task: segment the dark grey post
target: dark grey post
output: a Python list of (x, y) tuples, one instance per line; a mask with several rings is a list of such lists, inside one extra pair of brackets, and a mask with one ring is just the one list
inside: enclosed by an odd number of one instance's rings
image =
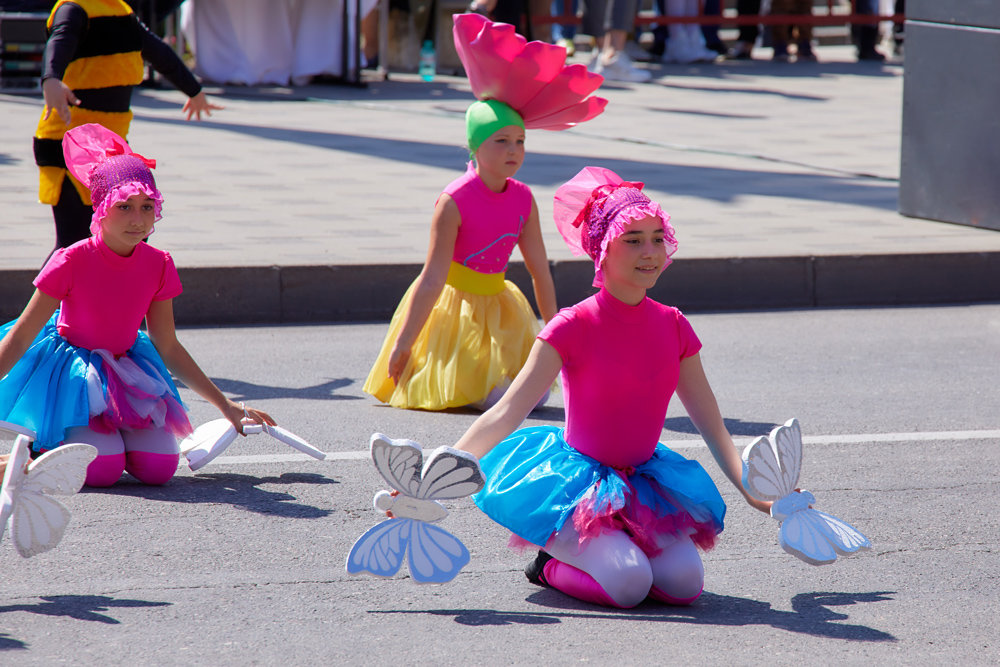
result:
[(905, 215), (1000, 230), (1000, 3), (996, 0), (909, 0), (906, 5), (905, 42), (905, 62), (899, 212)]

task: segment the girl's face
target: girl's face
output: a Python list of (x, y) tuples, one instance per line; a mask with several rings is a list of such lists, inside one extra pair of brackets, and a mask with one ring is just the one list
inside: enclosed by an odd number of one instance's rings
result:
[(631, 223), (624, 232), (610, 243), (602, 268), (606, 288), (617, 298), (633, 305), (639, 303), (645, 295), (646, 290), (654, 286), (660, 274), (665, 267), (668, 256), (663, 226), (658, 217), (647, 216)]
[(155, 220), (155, 201), (145, 194), (137, 194), (112, 206), (102, 221), (101, 228), (103, 241), (112, 251), (122, 256), (130, 256), (135, 247), (151, 234)]
[(525, 134), (523, 129), (515, 124), (500, 129), (483, 142), (476, 152), (476, 161), (478, 172), (486, 181), (489, 177), (506, 180), (514, 175), (523, 163), (525, 152)]

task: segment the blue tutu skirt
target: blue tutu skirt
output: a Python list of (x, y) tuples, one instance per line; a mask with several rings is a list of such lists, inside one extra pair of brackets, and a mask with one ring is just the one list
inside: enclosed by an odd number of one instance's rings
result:
[[(105, 350), (91, 350), (71, 345), (56, 330), (58, 310), (42, 329), (29, 348), (7, 375), (0, 380), (0, 419), (34, 430), (37, 436), (33, 446), (37, 450), (52, 449), (63, 442), (68, 428), (88, 425), (96, 431), (108, 433), (121, 428), (133, 429), (165, 427), (180, 438), (190, 434), (192, 429), (178, 391), (147, 333), (139, 331), (134, 345), (123, 355), (116, 358)], [(7, 334), (14, 322), (0, 326), (0, 339)]]
[(541, 547), (572, 518), (582, 542), (604, 532), (623, 529), (649, 556), (657, 554), (656, 536), (663, 533), (688, 535), (701, 549), (711, 548), (722, 529), (726, 506), (713, 481), (699, 463), (685, 458), (661, 444), (657, 445), (651, 458), (641, 465), (625, 470), (613, 468), (579, 452), (566, 442), (563, 429), (552, 426), (521, 428), (480, 459), (486, 485), (474, 498), (477, 506), (523, 541)]

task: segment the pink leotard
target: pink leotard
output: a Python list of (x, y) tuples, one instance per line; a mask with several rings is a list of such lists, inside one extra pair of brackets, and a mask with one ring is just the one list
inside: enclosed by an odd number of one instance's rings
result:
[(182, 292), (180, 280), (170, 254), (141, 242), (130, 257), (123, 257), (115, 253), (96, 237), (91, 237), (54, 253), (34, 281), (34, 285), (42, 292), (61, 301), (60, 312), (57, 324), (58, 332), (71, 344), (92, 350), (105, 349), (116, 355), (124, 354), (134, 343), (140, 326), (152, 302), (174, 298)]
[(461, 220), (452, 260), (480, 273), (491, 274), (504, 272), (522, 229), (531, 214), (531, 193), (526, 185), (514, 179), (508, 179), (506, 189), (499, 194), (490, 190), (480, 178), (471, 162), (465, 174), (448, 185), (443, 192), (451, 196), (458, 206)]
[(563, 362), (562, 375), (566, 409), (565, 440), (577, 450), (609, 466), (621, 468), (642, 464), (650, 458), (661, 434), (669, 402), (677, 386), (680, 361), (700, 351), (701, 344), (688, 321), (679, 310), (646, 298), (636, 306), (629, 306), (602, 289), (599, 293), (571, 307), (560, 311), (537, 337), (555, 347)]

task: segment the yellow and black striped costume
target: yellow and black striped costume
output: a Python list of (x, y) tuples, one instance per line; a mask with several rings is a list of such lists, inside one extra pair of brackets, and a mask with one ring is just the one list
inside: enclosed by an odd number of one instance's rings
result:
[[(132, 116), (130, 105), (132, 88), (143, 81), (143, 59), (141, 53), (141, 41), (132, 10), (124, 0), (71, 0), (86, 12), (88, 19), (87, 29), (79, 42), (73, 58), (62, 77), (63, 82), (73, 90), (81, 102), (80, 106), (71, 108), (71, 128), (88, 123), (99, 123), (123, 137), (127, 135)], [(39, 201), (51, 205), (57, 204), (64, 177), (68, 176), (63, 159), (61, 141), (68, 128), (56, 113), (51, 113), (47, 120), (40, 120), (35, 135), (35, 158), (40, 170)], [(89, 204), (90, 196), (86, 188), (74, 179), (74, 184), (83, 202)], [(56, 11), (70, 0), (58, 0), (49, 17), (48, 27), (51, 31)]]
[[(131, 107), (132, 90), (144, 79), (144, 60), (148, 61), (178, 88), (191, 97), (200, 93), (201, 87), (176, 54), (144, 26), (124, 0), (57, 0), (48, 19), (49, 39), (45, 53), (43, 78), (59, 78), (71, 89), (80, 101), (80, 106), (70, 106), (71, 121), (68, 127), (54, 110), (46, 120), (43, 113), (34, 136), (34, 156), (40, 171), (39, 202), (55, 206), (57, 245), (64, 245), (59, 239), (88, 236), (89, 221), (60, 220), (60, 199), (74, 199), (72, 190), (63, 189), (68, 177), (81, 201), (62, 211), (62, 217), (80, 217), (80, 210), (91, 205), (89, 191), (66, 171), (61, 142), (66, 130), (87, 123), (98, 123), (126, 138), (132, 117)], [(73, 235), (65, 232), (70, 226), (74, 229)]]

